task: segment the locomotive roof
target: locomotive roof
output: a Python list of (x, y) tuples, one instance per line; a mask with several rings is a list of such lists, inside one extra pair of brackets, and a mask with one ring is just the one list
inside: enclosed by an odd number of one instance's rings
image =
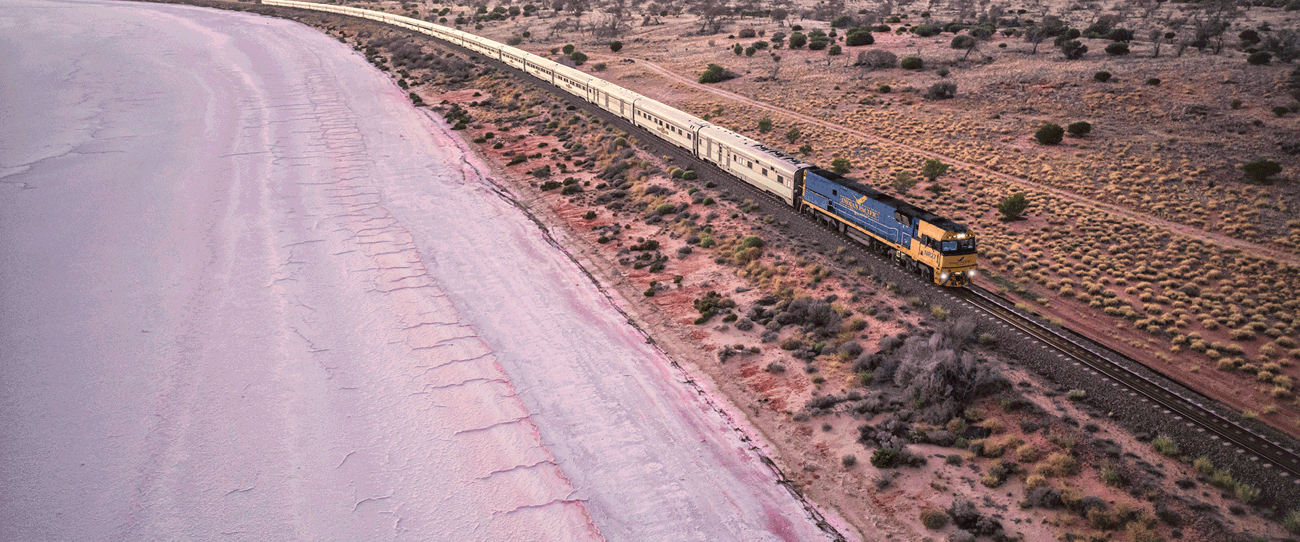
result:
[(965, 231), (969, 229), (964, 225), (922, 209), (888, 194), (833, 172), (818, 168), (814, 170), (818, 175), (847, 188), (851, 189), (889, 206), (908, 215), (917, 217), (935, 226), (948, 231)]

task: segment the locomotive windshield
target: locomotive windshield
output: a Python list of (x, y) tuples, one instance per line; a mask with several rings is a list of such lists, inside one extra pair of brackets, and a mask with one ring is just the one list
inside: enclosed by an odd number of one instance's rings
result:
[(943, 254), (960, 254), (971, 253), (975, 251), (975, 239), (965, 239), (949, 241), (943, 241), (941, 244), (941, 250)]

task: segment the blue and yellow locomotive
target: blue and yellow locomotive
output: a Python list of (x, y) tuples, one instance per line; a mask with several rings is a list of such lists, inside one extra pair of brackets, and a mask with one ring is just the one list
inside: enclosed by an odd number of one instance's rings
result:
[(855, 240), (880, 253), (892, 256), (897, 263), (943, 286), (962, 286), (969, 284), (976, 271), (976, 239), (965, 226), (923, 210), (876, 190), (822, 169), (804, 170), (801, 211), (813, 214)]

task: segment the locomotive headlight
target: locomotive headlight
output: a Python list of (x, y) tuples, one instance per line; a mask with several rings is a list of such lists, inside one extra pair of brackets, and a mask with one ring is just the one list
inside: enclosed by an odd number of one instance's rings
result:
[(945, 282), (949, 279), (949, 275), (950, 276), (948, 272), (942, 272), (939, 277), (941, 281), (945, 281)]

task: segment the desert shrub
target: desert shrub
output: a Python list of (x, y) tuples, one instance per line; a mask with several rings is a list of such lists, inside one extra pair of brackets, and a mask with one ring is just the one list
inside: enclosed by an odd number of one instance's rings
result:
[(724, 297), (714, 291), (709, 291), (699, 299), (695, 300), (693, 304), (695, 309), (702, 315), (695, 322), (696, 326), (705, 323), (719, 312), (728, 309), (735, 307), (735, 301)]
[(1068, 133), (1073, 137), (1081, 137), (1090, 133), (1092, 127), (1091, 124), (1085, 121), (1076, 121), (1068, 125), (1067, 128)]
[(1020, 219), (1024, 211), (1028, 208), (1029, 204), (1027, 197), (1022, 191), (1009, 196), (1001, 201), (997, 206), (999, 212), (1003, 221), (1011, 221)]
[(1157, 78), (1150, 78), (1146, 80), (1145, 84), (1149, 86), (1158, 86), (1162, 83), (1161, 79)]
[(915, 26), (910, 31), (920, 37), (930, 37), (935, 36), (942, 32), (941, 28), (935, 25), (927, 24)]
[(1078, 473), (1079, 468), (1077, 460), (1073, 455), (1062, 452), (1054, 452), (1047, 457), (1046, 460), (1035, 467), (1035, 473), (1045, 476), (1054, 477), (1058, 477), (1071, 476)]
[(724, 68), (716, 64), (709, 64), (706, 69), (699, 77), (698, 81), (701, 83), (715, 83), (736, 77)]
[(936, 100), (949, 99), (954, 97), (957, 90), (956, 82), (946, 81), (937, 82), (930, 86), (925, 95), (926, 99)]
[(1101, 467), (1099, 473), (1101, 480), (1106, 484), (1113, 487), (1120, 487), (1128, 483), (1122, 472), (1114, 465), (1110, 463), (1104, 463)]
[(1264, 183), (1268, 181), (1268, 178), (1280, 173), (1282, 169), (1280, 165), (1276, 162), (1268, 159), (1261, 158), (1244, 164), (1240, 167), (1252, 181), (1258, 183)]
[(927, 178), (930, 182), (934, 182), (938, 177), (944, 175), (952, 165), (941, 162), (943, 160), (937, 159), (928, 159), (923, 162), (921, 170), (922, 175)]
[(1118, 528), (1123, 524), (1117, 514), (1106, 510), (1104, 506), (1094, 506), (1087, 509), (1086, 516), (1091, 527), (1098, 530), (1113, 530)]
[(1058, 144), (1062, 141), (1064, 133), (1064, 129), (1058, 125), (1051, 123), (1047, 123), (1038, 128), (1034, 135), (1035, 139), (1040, 143), (1046, 145), (1053, 145)]
[(851, 454), (847, 454), (842, 457), (842, 465), (846, 468), (850, 468), (856, 465), (857, 459), (855, 455)]
[(899, 66), (904, 69), (911, 70), (919, 70), (923, 68), (923, 60), (917, 56), (909, 56), (901, 59)]
[(949, 518), (947, 514), (943, 511), (935, 508), (926, 507), (920, 511), (920, 518), (921, 522), (927, 529), (934, 530), (938, 530), (947, 526)]
[(832, 171), (841, 175), (849, 173), (852, 168), (850, 161), (844, 158), (834, 158), (831, 163)]
[(1227, 489), (1235, 487), (1236, 481), (1231, 472), (1225, 469), (1226, 470), (1215, 470), (1210, 476), (1210, 484), (1223, 489)]
[(1122, 56), (1127, 55), (1130, 51), (1128, 43), (1119, 41), (1108, 44), (1104, 51), (1109, 55), (1114, 56)]
[(1106, 39), (1116, 42), (1127, 42), (1132, 41), (1134, 35), (1132, 31), (1130, 30), (1118, 28), (1113, 29), (1105, 35)]
[(1252, 65), (1264, 65), (1269, 64), (1272, 58), (1272, 54), (1266, 51), (1258, 51), (1248, 56), (1247, 62)]
[(1006, 389), (1010, 385), (997, 369), (977, 362), (976, 356), (965, 348), (974, 329), (974, 321), (969, 318), (949, 318), (929, 337), (921, 336), (913, 337), (903, 342), (900, 352), (895, 357), (897, 365), (892, 376), (894, 383), (905, 391), (905, 395), (920, 405), (928, 405), (927, 416), (934, 424), (950, 418), (959, 404)]
[(1037, 461), (1040, 456), (1039, 450), (1034, 446), (1030, 444), (1024, 444), (1017, 448), (1015, 452), (1016, 460), (1022, 463), (1032, 463)]
[(999, 487), (1012, 475), (1020, 471), (1014, 462), (1003, 460), (994, 465), (990, 466), (981, 476), (980, 480), (981, 484), (991, 488), (995, 488)]
[(796, 49), (804, 47), (808, 43), (808, 39), (806, 35), (800, 32), (793, 32), (789, 39), (789, 45), (791, 49)]
[(751, 57), (757, 52), (756, 48), (751, 46), (744, 49), (744, 53), (746, 57)]
[(1087, 395), (1086, 391), (1081, 389), (1071, 389), (1067, 394), (1067, 398), (1072, 401), (1079, 401), (1084, 399)]
[(975, 38), (969, 35), (957, 35), (951, 40), (950, 45), (951, 48), (960, 50), (969, 49), (975, 46), (977, 42)]
[(1293, 534), (1300, 534), (1300, 510), (1295, 510), (1288, 513), (1283, 520), (1283, 527), (1289, 532)]
[(1110, 80), (1112, 76), (1111, 72), (1105, 71), (1099, 71), (1094, 74), (1094, 80), (1101, 82), (1106, 82)]
[(864, 349), (857, 341), (850, 340), (840, 345), (838, 351), (844, 359), (853, 359), (860, 355)]
[(874, 38), (869, 28), (854, 28), (849, 31), (846, 37), (845, 44), (847, 46), (861, 46), (874, 44)]
[(895, 191), (901, 194), (905, 194), (912, 188), (919, 183), (919, 179), (910, 171), (897, 171), (891, 184)]
[(880, 469), (891, 468), (898, 466), (902, 460), (901, 454), (897, 450), (882, 448), (874, 451), (870, 461), (873, 466)]
[(772, 128), (774, 122), (769, 118), (765, 117), (760, 119), (758, 123), (758, 129), (761, 133), (765, 133), (769, 132)]
[(855, 63), (870, 69), (885, 69), (897, 67), (898, 61), (897, 56), (891, 52), (877, 49), (860, 52)]
[(791, 129), (787, 131), (784, 135), (788, 142), (793, 143), (801, 137), (802, 135), (801, 131), (796, 127), (792, 127)]
[(1171, 457), (1177, 457), (1180, 453), (1180, 448), (1177, 444), (1171, 437), (1165, 435), (1161, 435), (1152, 440), (1152, 448), (1159, 453)]
[(1071, 39), (1065, 41), (1060, 44), (1060, 48), (1066, 59), (1073, 60), (1081, 58), (1088, 51), (1088, 46), (1077, 40)]
[(737, 37), (741, 39), (747, 39), (756, 37), (756, 30), (752, 28), (745, 28), (738, 31)]
[(622, 42), (617, 40), (609, 42), (609, 47), (611, 51), (616, 53), (620, 51), (623, 46)]
[(572, 60), (575, 65), (581, 65), (588, 60), (588, 56), (580, 51), (574, 51), (569, 54), (569, 59)]
[(738, 56), (742, 54), (744, 50), (743, 46), (739, 44), (735, 44), (732, 48), (733, 53)]
[(1248, 484), (1239, 481), (1234, 487), (1234, 497), (1239, 501), (1246, 504), (1251, 504), (1257, 501), (1260, 496), (1260, 490)]
[(576, 50), (575, 46), (572, 44), (567, 44), (563, 46), (562, 51), (566, 56), (572, 53)]
[(842, 54), (842, 48), (838, 45), (833, 45), (829, 47), (827, 52), (828, 56), (837, 56)]

